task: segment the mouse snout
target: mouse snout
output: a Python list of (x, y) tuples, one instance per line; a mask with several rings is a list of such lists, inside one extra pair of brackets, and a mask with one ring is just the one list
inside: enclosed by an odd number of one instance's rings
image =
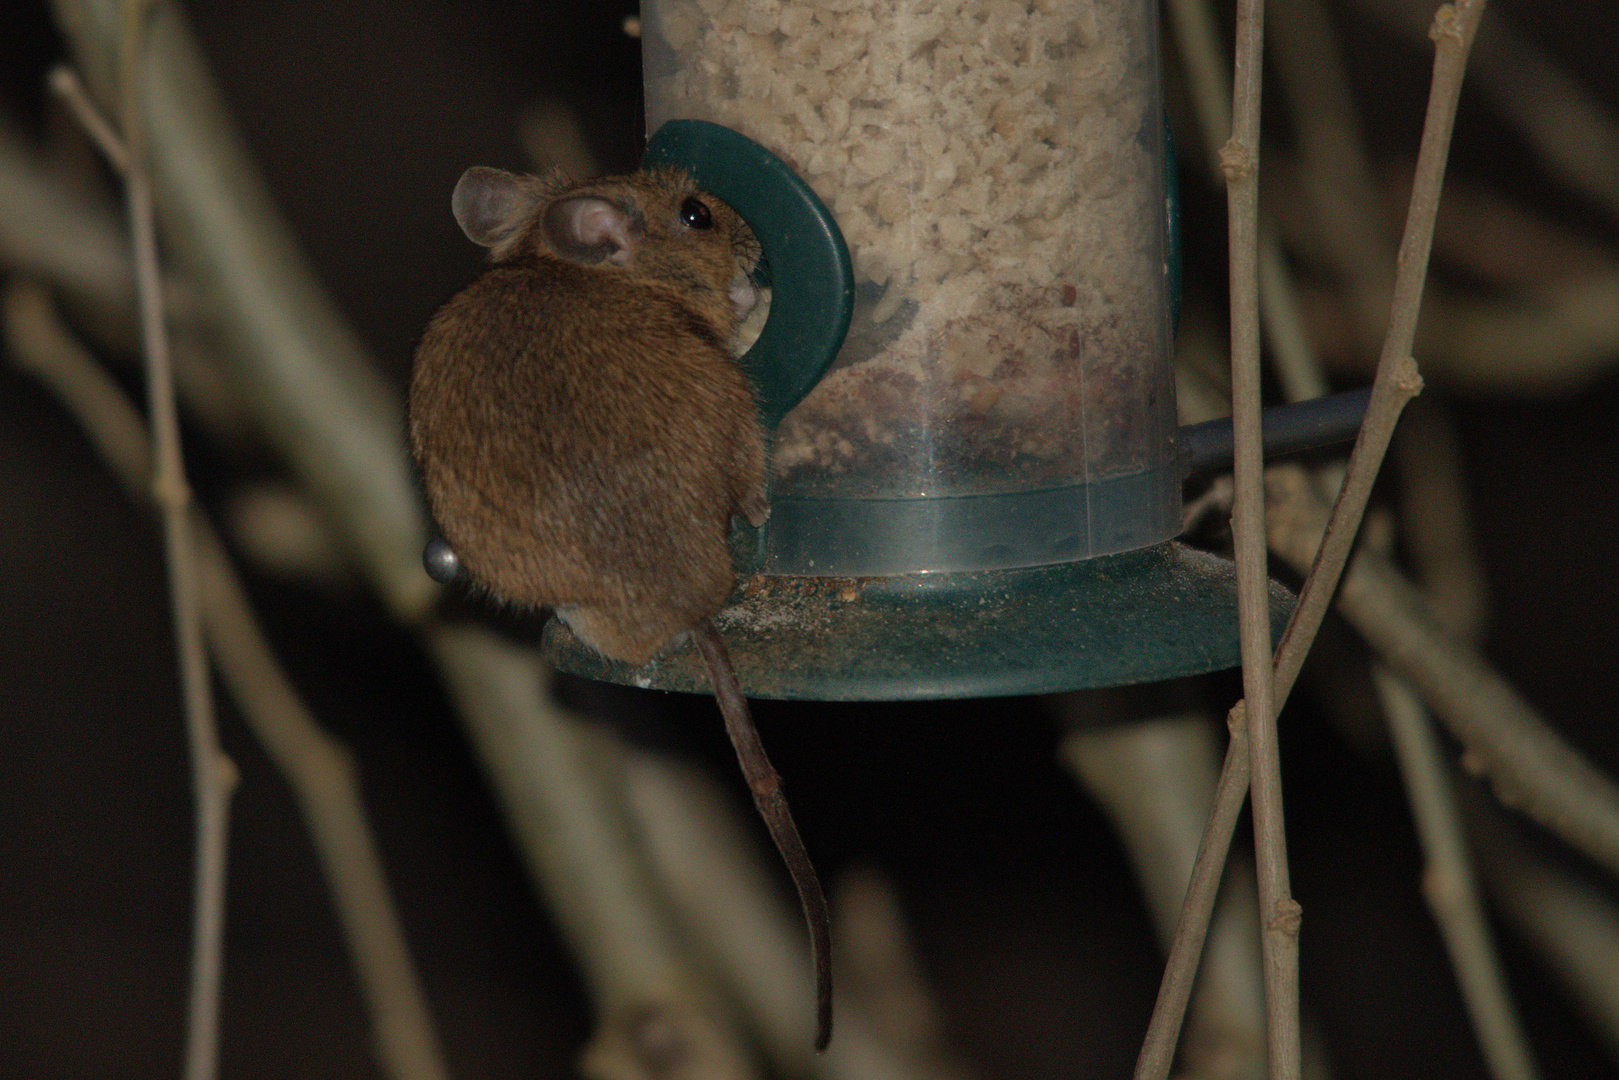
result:
[(739, 271), (733, 278), (729, 290), (729, 296), (735, 307), (738, 320), (745, 319), (757, 304), (759, 293), (748, 275)]

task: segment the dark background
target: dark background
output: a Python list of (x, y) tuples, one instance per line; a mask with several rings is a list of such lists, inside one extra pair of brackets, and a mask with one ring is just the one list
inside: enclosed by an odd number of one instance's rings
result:
[[(36, 385), (0, 369), (0, 679), (0, 1076), (167, 1077), (179, 1070), (190, 903), (191, 809), (159, 546), (153, 522), (126, 501), (71, 422)], [(895, 880), (958, 1045), (987, 1080), (1127, 1074), (1156, 986), (1159, 960), (1125, 863), (1101, 817), (1055, 762), (1056, 725), (1036, 705), (973, 702), (923, 707), (759, 704), (759, 723), (822, 875), (874, 864)], [(450, 221), (447, 194), (467, 164), (524, 167), (515, 118), (542, 95), (569, 100), (607, 169), (631, 167), (640, 143), (638, 46), (619, 30), (632, 6), (429, 2), (326, 4), (300, 0), (276, 5), (193, 3), (186, 6), (242, 127), (308, 255), (389, 374), (402, 383), (413, 339), (435, 306), (476, 272), (480, 257)], [(566, 1076), (591, 1017), (567, 953), (527, 887), (498, 814), (421, 654), (366, 595), (255, 578), (255, 596), (283, 659), (325, 724), (354, 750), (409, 932), (456, 1076)], [(1420, 861), (1393, 765), (1324, 724), (1305, 695), (1282, 725), (1294, 891), (1305, 907), (1304, 997), (1339, 1078), (1483, 1075), (1419, 886)], [(1619, 580), (1610, 567), (1619, 508), (1618, 378), (1609, 376), (1565, 399), (1528, 402), (1428, 390), (1457, 420), (1493, 600), (1487, 653), (1535, 705), (1611, 772), (1619, 771), (1611, 725)], [(222, 1076), (375, 1076), (362, 1012), (308, 844), (289, 796), (221, 695), (226, 747), (245, 775), (234, 804)], [(1388, 161), (1413, 153), (1426, 91), (1429, 54), (1340, 10), (1373, 149)], [(1452, 174), (1487, 182), (1614, 246), (1614, 229), (1548, 177), (1500, 119), (1476, 98), (1463, 100)], [(1496, 6), (1615, 107), (1611, 12), (1600, 2)], [(1516, 992), (1547, 1077), (1614, 1076), (1541, 969), (1503, 934)], [(12, 5), (0, 39), (6, 113), (36, 135), (44, 132), (43, 70), (63, 53), (40, 4)], [(1223, 198), (1186, 169), (1189, 305), (1223, 305)], [(737, 783), (711, 702), (651, 695), (669, 717), (658, 739)], [(216, 500), (274, 463), (191, 439), (190, 471), (204, 500)], [(1225, 674), (1197, 685), (1218, 714), (1241, 692)]]

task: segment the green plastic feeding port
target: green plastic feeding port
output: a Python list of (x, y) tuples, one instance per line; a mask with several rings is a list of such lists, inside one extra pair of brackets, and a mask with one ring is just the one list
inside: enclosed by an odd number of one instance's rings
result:
[[(649, 164), (679, 165), (743, 216), (759, 237), (772, 294), (762, 333), (740, 362), (755, 383), (770, 439), (769, 520), (733, 537), (740, 584), (733, 605), (716, 618), (749, 695), (830, 700), (909, 699), (1035, 693), (1157, 680), (1234, 666), (1239, 661), (1232, 564), (1175, 543), (1188, 464), (1179, 442), (1171, 367), (1171, 235), (1154, 4), (1136, 0), (1103, 11), (1057, 4), (970, 34), (883, 0), (780, 9), (781, 26), (761, 26), (744, 4), (717, 14), (693, 0), (643, 0)], [(683, 643), (642, 669), (603, 660), (553, 620), (545, 631), (547, 653), (565, 671), (628, 684), (701, 692), (708, 684), (693, 650)], [(1279, 627), (1292, 598), (1276, 587), (1271, 610)]]

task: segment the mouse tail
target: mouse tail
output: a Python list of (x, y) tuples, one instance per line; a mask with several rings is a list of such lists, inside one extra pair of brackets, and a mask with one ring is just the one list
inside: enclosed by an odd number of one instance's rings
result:
[(729, 735), (756, 806), (794, 882), (808, 928), (815, 974), (817, 1006), (816, 1050), (824, 1050), (830, 1041), (832, 1022), (832, 983), (829, 914), (819, 880), (808, 856), (790, 812), (779, 777), (768, 760), (720, 634), (709, 619), (704, 619), (691, 633), (703, 657)]

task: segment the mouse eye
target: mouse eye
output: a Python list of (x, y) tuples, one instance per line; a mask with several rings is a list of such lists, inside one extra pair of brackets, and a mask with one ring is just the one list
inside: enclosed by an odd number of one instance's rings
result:
[(712, 228), (713, 223), (710, 211), (706, 204), (694, 196), (685, 198), (680, 209), (681, 221), (687, 226), (694, 229), (705, 230)]

